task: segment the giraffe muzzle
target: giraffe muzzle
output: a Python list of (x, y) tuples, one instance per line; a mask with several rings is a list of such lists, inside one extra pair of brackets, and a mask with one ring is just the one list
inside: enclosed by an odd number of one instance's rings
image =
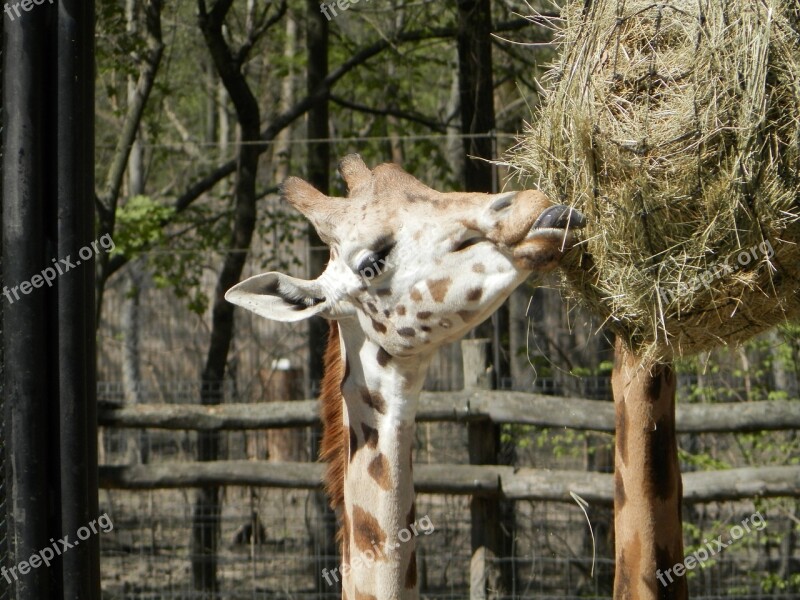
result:
[(547, 208), (538, 216), (525, 239), (521, 243), (514, 247), (513, 255), (518, 266), (534, 272), (545, 273), (557, 267), (565, 254), (577, 241), (576, 230), (586, 226), (586, 218), (579, 211), (564, 205), (555, 205)]

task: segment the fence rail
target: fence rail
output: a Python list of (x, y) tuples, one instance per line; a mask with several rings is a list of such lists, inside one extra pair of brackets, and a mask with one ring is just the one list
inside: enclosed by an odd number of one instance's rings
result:
[[(417, 418), (418, 422), (466, 422), (488, 420), (496, 424), (519, 424), (614, 433), (614, 407), (611, 402), (503, 391), (422, 392)], [(101, 403), (99, 413), (99, 425), (107, 427), (141, 428), (210, 431), (285, 428), (311, 426), (319, 424), (317, 400), (301, 400), (245, 404), (226, 404), (213, 406), (161, 404), (129, 406)], [(774, 431), (800, 429), (800, 401), (763, 401), (744, 403), (694, 404), (678, 406), (676, 415), (678, 433), (708, 433)]]
[[(609, 505), (613, 503), (613, 475), (593, 472), (453, 464), (415, 465), (414, 480), (417, 493), (469, 495), (517, 500), (572, 502), (571, 491), (589, 502)], [(107, 489), (140, 489), (184, 488), (223, 485), (254, 486), (301, 489), (321, 489), (324, 465), (316, 463), (279, 463), (260, 461), (218, 461), (212, 463), (204, 462), (132, 466), (101, 466), (100, 471), (100, 487)], [(691, 472), (683, 474), (683, 497), (685, 504), (737, 500), (756, 497), (800, 497), (800, 465), (757, 468), (750, 467), (718, 471)]]
[[(572, 501), (570, 491), (587, 500), (603, 504), (613, 504), (613, 480), (610, 474), (581, 471), (549, 470), (493, 465), (438, 464), (416, 466), (415, 483), (418, 492), (493, 497), (513, 500)], [(466, 422), (489, 421), (495, 424), (522, 424), (605, 432), (614, 432), (614, 405), (609, 402), (512, 392), (478, 391), (465, 392), (422, 393), (417, 420), (423, 422)], [(318, 423), (318, 403), (314, 399), (251, 404), (229, 404), (214, 406), (184, 405), (102, 405), (99, 414), (100, 425), (107, 427), (213, 431), (267, 429), (312, 426)], [(101, 466), (100, 472), (101, 487), (112, 489), (141, 489), (199, 487), (211, 485), (247, 485), (284, 488), (315, 489), (321, 487), (323, 465), (318, 464), (241, 461), (218, 461), (134, 466)], [(677, 409), (678, 433), (741, 432), (800, 429), (800, 402), (770, 401), (764, 402), (684, 405)], [(800, 496), (800, 465), (684, 473), (684, 502), (696, 503), (757, 497)]]

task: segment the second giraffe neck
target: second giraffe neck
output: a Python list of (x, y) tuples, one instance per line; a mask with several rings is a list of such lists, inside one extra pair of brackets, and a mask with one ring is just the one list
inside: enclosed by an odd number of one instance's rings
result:
[(417, 403), (429, 361), (429, 357), (399, 358), (389, 356), (383, 349), (366, 339), (360, 331), (343, 326), (340, 331), (342, 355), (345, 363), (342, 387), (344, 429), (349, 435), (348, 451), (345, 455), (344, 477), (343, 563), (350, 565), (349, 573), (343, 574), (343, 589), (347, 598), (414, 599), (418, 597), (413, 526), (416, 521), (412, 467), (412, 450)]

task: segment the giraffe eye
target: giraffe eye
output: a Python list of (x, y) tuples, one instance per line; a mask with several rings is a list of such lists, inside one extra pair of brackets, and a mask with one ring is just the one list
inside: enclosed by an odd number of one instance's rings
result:
[(357, 266), (358, 273), (364, 277), (373, 278), (384, 273), (392, 266), (388, 259), (389, 256), (394, 247), (394, 244), (384, 247), (377, 251), (371, 252), (360, 261)]
[(480, 233), (477, 232), (469, 234), (455, 244), (452, 250), (454, 252), (459, 252), (465, 250), (470, 247), (486, 240)]

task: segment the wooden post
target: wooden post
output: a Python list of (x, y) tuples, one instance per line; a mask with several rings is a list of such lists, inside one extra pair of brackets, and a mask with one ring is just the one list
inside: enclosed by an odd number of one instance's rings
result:
[[(499, 499), (473, 496), (470, 503), (471, 521), (471, 541), (472, 555), (470, 567), (470, 600), (478, 600), (506, 596), (511, 590), (511, 574), (513, 566), (508, 562), (499, 560), (511, 556), (507, 549), (514, 540), (503, 532), (501, 517), (504, 507)], [(490, 341), (486, 338), (461, 341), (464, 370), (464, 391), (489, 388), (491, 373), (487, 366), (490, 353)], [(480, 465), (497, 464), (500, 447), (500, 428), (487, 419), (470, 423), (468, 427), (468, 440), (470, 464)]]
[[(291, 428), (293, 429), (270, 429), (265, 432), (254, 432), (249, 434), (248, 457), (258, 459), (267, 459), (274, 462), (305, 462), (309, 459), (306, 436), (304, 429)], [(291, 366), (287, 360), (274, 361), (272, 369), (265, 369), (260, 372), (262, 387), (262, 402), (270, 402), (304, 399), (303, 370)]]

